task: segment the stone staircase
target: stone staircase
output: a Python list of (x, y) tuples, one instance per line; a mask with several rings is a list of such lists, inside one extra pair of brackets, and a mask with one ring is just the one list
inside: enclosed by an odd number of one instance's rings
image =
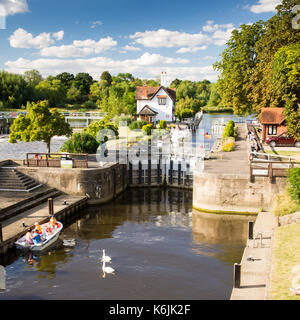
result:
[(29, 192), (38, 188), (42, 186), (42, 185), (30, 177), (18, 171), (16, 168), (12, 167), (0, 167), (0, 191), (10, 191)]

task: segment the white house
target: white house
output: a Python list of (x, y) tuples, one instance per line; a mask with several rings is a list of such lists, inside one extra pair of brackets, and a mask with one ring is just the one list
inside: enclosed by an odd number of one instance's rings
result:
[(138, 117), (151, 123), (154, 123), (161, 120), (164, 120), (168, 122), (174, 122), (175, 118), (176, 89), (166, 87), (166, 73), (162, 73), (162, 79), (160, 87), (151, 87), (147, 86), (137, 87), (136, 93), (137, 107), (137, 113)]

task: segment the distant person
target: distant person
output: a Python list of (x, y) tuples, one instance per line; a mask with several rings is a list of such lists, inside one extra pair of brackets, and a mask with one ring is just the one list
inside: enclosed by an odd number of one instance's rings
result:
[(51, 228), (54, 228), (56, 225), (56, 220), (54, 216), (53, 215), (50, 219), (49, 224)]
[(25, 242), (28, 244), (32, 245), (33, 243), (33, 237), (30, 231), (28, 231), (25, 236)]

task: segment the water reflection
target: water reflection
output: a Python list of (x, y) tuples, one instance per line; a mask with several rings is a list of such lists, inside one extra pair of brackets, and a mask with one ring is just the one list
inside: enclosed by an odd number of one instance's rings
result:
[[(76, 245), (72, 247), (63, 246), (63, 242), (46, 254), (38, 257), (33, 257), (33, 261), (28, 261), (30, 257), (22, 255), (17, 257), (6, 266), (7, 274), (7, 291), (1, 294), (0, 299), (32, 298), (37, 299), (105, 299), (109, 300), (118, 299), (138, 300), (144, 299), (226, 299), (230, 297), (232, 286), (232, 272), (233, 264), (240, 261), (244, 243), (243, 239), (244, 227), (236, 220), (231, 227), (229, 221), (213, 219), (209, 217), (194, 215), (192, 209), (192, 192), (173, 189), (138, 189), (127, 191), (112, 203), (101, 206), (87, 208), (78, 218), (68, 222), (63, 221), (65, 228), (62, 234), (62, 239), (75, 239)], [(107, 275), (104, 279), (101, 260), (103, 248), (112, 260), (111, 267), (116, 270), (115, 276)], [(241, 226), (243, 231), (238, 230)]]

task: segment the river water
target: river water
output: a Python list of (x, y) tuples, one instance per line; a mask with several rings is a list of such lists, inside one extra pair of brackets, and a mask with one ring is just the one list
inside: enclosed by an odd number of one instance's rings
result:
[[(192, 212), (192, 192), (173, 189), (133, 189), (125, 192), (110, 204), (88, 208), (81, 212), (79, 217), (67, 223), (61, 235), (61, 239), (76, 239), (75, 247), (65, 247), (61, 241), (49, 252), (40, 256), (33, 256), (34, 261), (32, 264), (28, 261), (29, 255), (17, 251), (10, 254), (0, 263), (6, 267), (6, 291), (0, 293), (0, 299), (90, 299), (111, 300), (115, 299), (128, 300), (178, 300), (204, 300), (208, 299), (217, 300), (229, 299), (232, 289), (233, 265), (240, 262), (246, 241), (248, 218), (216, 215)], [(110, 266), (115, 269), (115, 275), (106, 274), (103, 278), (101, 259), (103, 248), (112, 259)]]

